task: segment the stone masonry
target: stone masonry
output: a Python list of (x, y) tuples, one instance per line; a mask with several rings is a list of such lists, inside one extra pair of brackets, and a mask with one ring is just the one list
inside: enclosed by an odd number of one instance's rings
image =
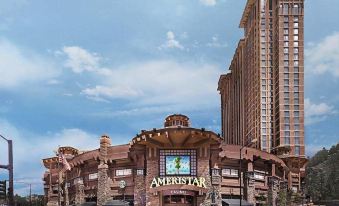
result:
[(79, 180), (75, 185), (76, 192), (75, 197), (75, 202), (76, 206), (77, 204), (81, 204), (85, 202), (85, 198), (84, 185), (82, 180)]
[(245, 197), (248, 202), (254, 204), (256, 203), (255, 194), (255, 184), (254, 186), (255, 179), (254, 181), (254, 176), (253, 172), (247, 172), (246, 174), (245, 181), (245, 185), (244, 185), (246, 188), (246, 194), (245, 192), (246, 196)]
[(98, 181), (97, 200), (97, 205), (100, 206), (104, 205), (109, 199), (110, 197), (110, 191), (109, 182), (108, 171), (107, 156), (107, 152), (108, 148), (111, 144), (110, 138), (108, 136), (104, 135), (100, 138), (100, 156), (99, 154), (100, 163), (98, 166)]
[(145, 179), (144, 175), (136, 175), (134, 179), (135, 186), (134, 187), (134, 205), (137, 206), (145, 206), (146, 204), (146, 190)]
[(268, 177), (268, 187), (269, 185), (268, 194), (268, 204), (272, 206), (276, 206), (277, 204), (277, 200), (279, 188), (279, 179), (277, 177), (271, 176), (272, 177)]
[(157, 159), (148, 159), (147, 163), (147, 167), (146, 184), (146, 204), (147, 206), (160, 205), (159, 199), (158, 195), (155, 195), (150, 192), (150, 187), (153, 177), (159, 176), (158, 175), (159, 167), (159, 163)]

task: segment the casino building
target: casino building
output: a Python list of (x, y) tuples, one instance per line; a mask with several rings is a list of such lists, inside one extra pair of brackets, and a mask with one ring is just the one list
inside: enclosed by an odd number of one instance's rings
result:
[(236, 145), (226, 144), (220, 135), (202, 128), (192, 128), (188, 117), (179, 113), (166, 117), (163, 128), (147, 130), (143, 130), (130, 140), (130, 144), (122, 145), (114, 145), (113, 138), (103, 134), (98, 141), (98, 150), (84, 151), (68, 146), (60, 147), (58, 152), (66, 158), (71, 168), (66, 171), (62, 170), (63, 165), (56, 156), (43, 159), (43, 163), (46, 168), (43, 179), (45, 195), (48, 205), (57, 205), (59, 200), (62, 205), (81, 204), (87, 202), (95, 202), (99, 206), (104, 205), (113, 200), (125, 200), (135, 205), (141, 206), (148, 205), (159, 205), (164, 206), (177, 205), (181, 206), (200, 205), (229, 205), (230, 200), (239, 199), (240, 195), (250, 203), (259, 205), (263, 203), (270, 205), (276, 205), (279, 190), (285, 190), (290, 172), (284, 161), (272, 154), (250, 147), (243, 147)]

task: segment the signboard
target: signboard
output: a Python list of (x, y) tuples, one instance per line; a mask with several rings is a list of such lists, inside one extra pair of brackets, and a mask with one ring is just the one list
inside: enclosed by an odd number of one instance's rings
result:
[(164, 192), (163, 190), (163, 195), (167, 196), (170, 195), (182, 195), (195, 196), (195, 193), (193, 191), (183, 190), (165, 190)]
[(199, 187), (206, 188), (206, 179), (203, 177), (165, 177), (159, 178), (154, 177), (152, 181), (150, 187), (151, 188), (160, 187), (158, 186), (175, 185), (191, 185)]
[(167, 155), (165, 161), (166, 159), (166, 175), (190, 175), (190, 156), (188, 155)]

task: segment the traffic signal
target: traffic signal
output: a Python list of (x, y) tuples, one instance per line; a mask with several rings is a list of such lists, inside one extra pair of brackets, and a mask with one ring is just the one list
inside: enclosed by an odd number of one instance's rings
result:
[(6, 181), (0, 181), (0, 199), (6, 199)]

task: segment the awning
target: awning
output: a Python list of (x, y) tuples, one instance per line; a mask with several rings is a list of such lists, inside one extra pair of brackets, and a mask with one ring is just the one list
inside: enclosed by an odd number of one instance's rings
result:
[[(240, 200), (238, 199), (222, 199), (222, 205), (225, 206), (223, 205), (228, 206), (239, 206), (240, 204)], [(251, 204), (244, 200), (241, 200), (242, 206), (253, 206), (253, 204)]]

